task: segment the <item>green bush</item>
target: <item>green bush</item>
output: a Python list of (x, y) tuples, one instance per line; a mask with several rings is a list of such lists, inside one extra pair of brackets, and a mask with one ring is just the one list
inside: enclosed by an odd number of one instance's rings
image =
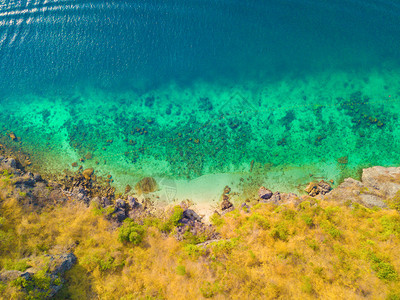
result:
[(334, 238), (339, 238), (342, 234), (339, 229), (334, 226), (330, 221), (326, 220), (322, 222), (321, 221), (321, 226), (324, 230), (324, 231), (330, 235)]
[(218, 293), (219, 289), (219, 287), (217, 283), (211, 283), (207, 281), (205, 282), (203, 282), (200, 288), (200, 292), (201, 292), (203, 297), (206, 298), (210, 298), (214, 296)]
[(271, 236), (275, 239), (279, 239), (283, 241), (287, 241), (289, 236), (289, 231), (286, 225), (282, 223), (277, 223), (274, 228), (271, 232)]
[(205, 255), (206, 253), (206, 249), (202, 247), (191, 244), (188, 244), (184, 246), (184, 250), (187, 255), (194, 260), (196, 260), (201, 256)]
[(4, 269), (9, 270), (17, 270), (22, 272), (29, 268), (30, 266), (27, 262), (26, 260), (13, 261), (11, 260), (6, 260), (6, 262), (4, 264)]
[(389, 207), (396, 210), (400, 212), (400, 190), (399, 190), (392, 199), (388, 201), (388, 203)]
[(210, 218), (211, 223), (214, 225), (218, 227), (223, 225), (224, 224), (224, 220), (223, 219), (218, 213), (214, 213)]
[(377, 273), (377, 277), (380, 279), (388, 281), (394, 281), (398, 279), (398, 275), (396, 271), (392, 265), (388, 262), (383, 261), (382, 259), (376, 256), (376, 254), (372, 253), (371, 252), (370, 257), (370, 258), (372, 262), (372, 269)]
[(139, 245), (142, 241), (144, 237), (145, 231), (143, 227), (143, 226), (136, 224), (132, 219), (128, 218), (124, 221), (124, 224), (120, 227), (119, 231), (119, 235), (118, 237), (120, 242), (129, 242), (134, 244), (135, 245)]
[(267, 218), (257, 213), (255, 213), (251, 215), (248, 220), (250, 222), (256, 223), (257, 225), (263, 229), (268, 229), (270, 228), (270, 224)]
[(176, 206), (173, 208), (173, 212), (172, 214), (168, 219), (167, 221), (160, 225), (160, 230), (164, 232), (171, 232), (174, 227), (178, 226), (183, 216), (183, 210), (180, 206)]
[(178, 275), (185, 276), (187, 273), (185, 268), (186, 267), (182, 265), (178, 265), (176, 268), (176, 272)]

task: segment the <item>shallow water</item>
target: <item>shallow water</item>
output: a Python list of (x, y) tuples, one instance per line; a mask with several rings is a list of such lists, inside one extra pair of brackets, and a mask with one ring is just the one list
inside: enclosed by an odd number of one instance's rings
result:
[(21, 143), (8, 142), (31, 153), (34, 165), (43, 169), (60, 172), (89, 153), (94, 157), (81, 163), (85, 167), (94, 167), (98, 175), (112, 174), (115, 186), (123, 190), (126, 184), (134, 185), (142, 176), (154, 176), (169, 193), (163, 193), (169, 200), (191, 198), (197, 201), (216, 200), (227, 183), (239, 191), (253, 190), (261, 184), (283, 191), (299, 192), (309, 180), (322, 178), (339, 183), (344, 176), (356, 176), (358, 168), (374, 165), (395, 166), (399, 163), (399, 128), (398, 124), (400, 73), (400, 5), (395, 1), (331, 1), (327, 4), (317, 1), (205, 1), (0, 1), (0, 114), (1, 134), (6, 135), (11, 131), (21, 138)]

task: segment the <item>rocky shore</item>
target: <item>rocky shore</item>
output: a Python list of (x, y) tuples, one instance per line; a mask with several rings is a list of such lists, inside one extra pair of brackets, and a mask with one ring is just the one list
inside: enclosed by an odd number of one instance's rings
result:
[[(126, 194), (117, 194), (108, 182), (97, 179), (93, 169), (88, 170), (79, 169), (75, 172), (68, 172), (63, 176), (59, 176), (53, 180), (46, 180), (39, 174), (26, 171), (23, 165), (17, 158), (0, 156), (0, 171), (14, 187), (10, 190), (0, 192), (4, 196), (15, 198), (23, 206), (27, 208), (37, 210), (54, 205), (63, 205), (67, 203), (81, 203), (96, 210), (109, 220), (112, 228), (116, 228), (122, 225), (124, 220), (129, 218), (139, 223), (146, 217), (163, 218), (173, 209), (173, 205), (157, 204), (157, 198), (151, 195), (157, 188), (157, 183), (152, 177), (146, 177), (137, 183), (133, 191), (127, 189)], [(219, 241), (220, 235), (210, 223), (209, 218), (215, 216), (219, 217), (236, 209), (249, 213), (253, 206), (262, 203), (269, 203), (275, 205), (287, 205), (296, 207), (301, 203), (310, 199), (331, 201), (338, 204), (349, 205), (360, 204), (369, 208), (376, 207), (384, 209), (388, 207), (388, 203), (396, 197), (400, 189), (400, 168), (386, 168), (377, 166), (363, 170), (361, 181), (347, 178), (333, 190), (329, 183), (322, 180), (318, 182), (311, 182), (305, 190), (306, 194), (301, 196), (293, 193), (286, 193), (274, 192), (263, 186), (259, 188), (258, 193), (241, 203), (236, 203), (235, 195), (227, 185), (221, 193), (221, 199), (219, 207), (209, 209), (210, 215), (205, 216), (196, 211), (195, 206), (189, 201), (177, 204), (183, 212), (174, 223), (175, 228), (174, 237), (178, 240), (182, 240), (188, 236), (207, 236), (207, 240), (198, 240), (198, 244), (206, 248)], [(53, 256), (49, 255), (34, 259), (40, 261), (37, 265), (50, 262), (50, 266), (44, 275), (49, 281), (49, 292), (45, 297), (52, 297), (61, 289), (63, 281), (62, 274), (73, 266), (76, 261), (73, 251)], [(24, 272), (16, 270), (0, 270), (0, 281), (5, 282), (20, 280), (31, 282), (40, 268), (30, 268)]]

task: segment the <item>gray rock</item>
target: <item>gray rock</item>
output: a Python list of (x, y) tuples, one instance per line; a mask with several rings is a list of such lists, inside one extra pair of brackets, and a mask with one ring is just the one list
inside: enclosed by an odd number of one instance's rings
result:
[(128, 199), (127, 199), (129, 207), (132, 209), (138, 206), (139, 204), (137, 200), (137, 199), (132, 196), (128, 196)]
[(279, 203), (281, 200), (281, 194), (278, 192), (274, 192), (276, 193), (273, 193), (271, 197), (268, 199), (263, 199), (259, 201), (262, 203), (268, 203), (279, 204)]
[(43, 179), (40, 174), (36, 174), (38, 173), (34, 174), (33, 179), (37, 182), (43, 181)]
[(62, 274), (73, 267), (72, 266), (76, 263), (76, 256), (72, 253), (65, 253), (67, 254), (55, 255), (45, 255), (46, 258), (47, 256), (50, 260), (49, 265), (49, 271), (52, 275), (61, 274)]
[(273, 194), (271, 190), (268, 189), (263, 186), (259, 188), (258, 194), (259, 198), (266, 200), (272, 197)]
[(126, 204), (124, 200), (120, 199), (118, 199), (114, 202), (116, 202), (116, 207), (119, 208), (125, 208)]
[(8, 270), (0, 272), (0, 281), (5, 282), (9, 282), (14, 280), (20, 277), (24, 278), (28, 281), (31, 277), (31, 273), (27, 272), (23, 272), (16, 270)]
[(101, 200), (101, 204), (103, 207), (111, 205), (111, 203), (110, 199), (109, 199), (106, 197), (102, 197)]
[(82, 187), (78, 186), (73, 189), (71, 193), (71, 197), (79, 201), (83, 202), (87, 204), (89, 204), (90, 200), (88, 196), (88, 194), (86, 190)]
[(15, 170), (17, 168), (17, 164), (15, 159), (13, 158), (3, 158), (3, 160), (1, 162), (1, 166), (6, 169), (9, 170)]
[(376, 166), (371, 168), (363, 169), (362, 178), (362, 182), (365, 186), (374, 188), (381, 193), (384, 198), (390, 198), (394, 197), (396, 193), (400, 190), (400, 168), (393, 167), (385, 168), (380, 166)]
[(319, 193), (323, 195), (327, 194), (331, 189), (331, 185), (323, 180), (321, 180), (318, 184)]
[(240, 208), (247, 212), (250, 212), (250, 206), (245, 203), (242, 203), (240, 206)]
[(221, 210), (225, 210), (229, 209), (233, 207), (233, 205), (229, 200), (225, 199), (224, 198), (221, 204)]
[(114, 212), (116, 213), (114, 213), (116, 218), (119, 222), (123, 222), (127, 217), (126, 214), (125, 209), (119, 208)]
[(201, 221), (201, 219), (199, 215), (194, 211), (191, 209), (186, 209), (183, 213), (182, 218), (182, 222), (184, 223), (190, 221)]
[(371, 194), (360, 194), (360, 196), (362, 204), (363, 204), (368, 207), (372, 207), (377, 206), (382, 208), (386, 208), (387, 206), (381, 197)]

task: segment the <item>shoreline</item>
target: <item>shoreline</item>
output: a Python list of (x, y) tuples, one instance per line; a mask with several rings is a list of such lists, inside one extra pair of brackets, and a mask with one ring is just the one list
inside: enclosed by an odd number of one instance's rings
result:
[[(300, 168), (291, 168), (295, 175), (302, 174), (305, 183), (297, 186), (296, 194), (289, 190), (279, 189), (281, 182), (265, 184), (256, 177), (243, 178), (240, 174), (222, 174), (204, 175), (193, 180), (175, 180), (159, 177), (144, 177), (138, 182), (126, 186), (124, 193), (116, 189), (111, 177), (97, 175), (95, 170), (91, 168), (84, 169), (81, 164), (75, 171), (67, 170), (58, 173), (42, 172), (37, 166), (30, 161), (30, 155), (18, 150), (8, 148), (0, 143), (0, 155), (1, 159), (14, 158), (16, 162), (14, 168), (24, 176), (38, 176), (44, 180), (48, 186), (56, 187), (59, 191), (58, 196), (65, 196), (69, 199), (76, 199), (89, 205), (95, 199), (102, 202), (104, 207), (115, 204), (120, 200), (127, 203), (132, 201), (158, 214), (176, 205), (182, 205), (195, 211), (201, 218), (203, 222), (208, 223), (210, 218), (215, 212), (223, 213), (226, 208), (232, 209), (239, 207), (249, 207), (261, 201), (279, 204), (298, 203), (309, 197), (317, 196), (323, 199), (332, 199), (332, 195), (345, 194), (347, 198), (363, 203), (367, 206), (371, 204), (385, 207), (384, 201), (388, 193), (376, 191), (362, 194), (363, 189), (369, 189), (361, 183), (365, 172), (372, 169), (398, 170), (394, 167), (374, 167), (360, 170), (358, 180), (351, 177), (346, 178), (341, 182), (332, 182), (306, 172)], [(155, 184), (152, 189), (143, 193), (138, 188), (138, 184), (147, 179), (153, 180)], [(264, 200), (259, 192), (265, 187), (274, 196)], [(353, 189), (359, 189), (355, 192), (356, 198), (347, 192), (349, 185)], [(324, 193), (318, 193), (321, 183), (328, 186)], [(280, 177), (281, 173), (277, 172), (275, 176), (270, 176), (270, 181)], [(394, 196), (393, 192), (389, 191), (390, 198)], [(386, 195), (384, 200), (382, 195)]]

